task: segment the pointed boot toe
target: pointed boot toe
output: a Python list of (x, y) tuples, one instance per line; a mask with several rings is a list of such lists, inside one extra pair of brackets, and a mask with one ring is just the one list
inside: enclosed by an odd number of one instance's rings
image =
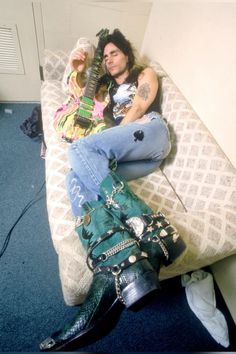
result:
[(76, 230), (87, 254), (87, 265), (93, 273), (93, 280), (85, 301), (81, 306), (78, 314), (73, 321), (62, 330), (52, 335), (40, 344), (40, 351), (56, 351), (69, 348), (73, 345), (80, 346), (84, 346), (85, 339), (89, 337), (90, 341), (95, 329), (98, 331), (102, 330), (106, 323), (106, 319), (117, 304), (128, 308), (138, 303), (145, 297), (160, 287), (158, 277), (148, 259), (148, 255), (140, 249), (139, 242), (131, 236), (128, 227), (125, 226), (121, 220), (108, 209), (102, 200), (89, 202), (83, 204), (83, 214), (77, 221)]
[(41, 352), (42, 351), (52, 351), (56, 350), (56, 343), (54, 339), (50, 337), (46, 338), (43, 342), (41, 342), (39, 346)]
[(78, 313), (73, 320), (62, 329), (54, 333), (39, 344), (40, 351), (59, 351), (63, 350), (76, 349), (87, 344), (88, 341), (91, 341), (93, 336), (98, 335), (101, 328), (106, 326), (106, 322), (110, 322), (110, 316), (114, 322), (119, 317), (123, 308), (123, 307), (117, 298), (114, 286), (113, 277), (101, 274), (94, 276), (92, 283), (87, 296), (84, 302), (80, 307)]

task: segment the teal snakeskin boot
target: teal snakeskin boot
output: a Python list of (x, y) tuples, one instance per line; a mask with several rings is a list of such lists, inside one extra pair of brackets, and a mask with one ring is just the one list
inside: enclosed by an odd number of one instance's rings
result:
[(141, 250), (145, 251), (148, 255), (149, 260), (155, 270), (159, 274), (160, 268), (163, 263), (166, 266), (170, 264), (183, 253), (186, 248), (187, 247), (175, 228), (173, 227), (162, 213), (153, 213), (152, 209), (131, 190), (125, 180), (112, 171), (102, 182), (100, 190), (101, 195), (107, 206), (126, 226), (130, 227), (130, 231), (137, 240), (139, 240)]
[(141, 251), (138, 242), (129, 233), (127, 229), (111, 210), (107, 209), (103, 201), (94, 201), (83, 205), (84, 215), (79, 218), (76, 230), (87, 253), (87, 264), (93, 273), (93, 280), (87, 296), (84, 302), (80, 307), (78, 314), (72, 322), (60, 331), (56, 332), (40, 344), (40, 351), (53, 351), (70, 348), (73, 344), (79, 346), (86, 336), (90, 336), (93, 330), (98, 328), (115, 306), (117, 302), (123, 306), (129, 308), (150, 293), (159, 288), (159, 283), (157, 275), (147, 258), (147, 254), (143, 251)]

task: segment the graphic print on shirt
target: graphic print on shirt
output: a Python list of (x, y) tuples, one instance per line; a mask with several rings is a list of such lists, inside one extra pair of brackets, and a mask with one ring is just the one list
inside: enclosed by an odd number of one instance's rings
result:
[(113, 97), (114, 103), (113, 112), (113, 116), (117, 124), (121, 123), (120, 122), (124, 117), (132, 105), (133, 100), (137, 90), (137, 88), (134, 83), (124, 83), (118, 87), (117, 91)]

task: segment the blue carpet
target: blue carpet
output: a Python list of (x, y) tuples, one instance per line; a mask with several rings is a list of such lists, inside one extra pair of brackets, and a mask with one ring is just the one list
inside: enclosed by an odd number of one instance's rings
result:
[[(59, 278), (57, 256), (52, 244), (48, 222), (45, 197), (45, 188), (37, 195), (43, 184), (45, 177), (45, 170), (44, 161), (40, 156), (41, 143), (31, 139), (22, 133), (19, 127), (25, 119), (29, 117), (35, 104), (0, 104), (0, 159), (1, 163), (0, 176), (0, 251), (7, 235), (27, 204), (31, 201), (36, 201), (24, 214), (14, 228), (5, 251), (0, 260), (0, 351), (27, 352), (37, 352), (39, 343), (51, 333), (58, 329), (77, 313), (78, 307), (67, 307), (63, 300)], [(215, 342), (190, 309), (187, 302), (184, 290), (181, 286), (180, 277), (162, 282), (162, 290), (143, 308), (136, 312), (128, 310), (123, 311), (117, 324), (106, 336), (76, 351), (83, 352), (119, 352), (204, 351), (232, 351), (236, 350), (235, 325), (226, 307), (218, 288), (216, 287), (217, 306), (225, 315), (229, 328), (231, 346), (226, 349)], [(6, 112), (5, 109), (12, 109), (12, 114)]]

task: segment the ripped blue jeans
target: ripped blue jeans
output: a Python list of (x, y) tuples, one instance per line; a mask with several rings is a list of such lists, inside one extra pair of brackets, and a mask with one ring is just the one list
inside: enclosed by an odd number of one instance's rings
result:
[(133, 122), (125, 125), (121, 125), (110, 128), (99, 133), (82, 138), (72, 143), (69, 148), (69, 161), (71, 169), (66, 179), (66, 188), (71, 202), (72, 210), (75, 216), (81, 215), (81, 208), (82, 204), (88, 201), (99, 199), (99, 187), (104, 178), (108, 175), (111, 168), (118, 174), (125, 178), (127, 181), (144, 176), (156, 170), (170, 151), (171, 145), (169, 131), (167, 126), (161, 115), (155, 112), (152, 112), (146, 115), (147, 119), (145, 123), (139, 122)]

